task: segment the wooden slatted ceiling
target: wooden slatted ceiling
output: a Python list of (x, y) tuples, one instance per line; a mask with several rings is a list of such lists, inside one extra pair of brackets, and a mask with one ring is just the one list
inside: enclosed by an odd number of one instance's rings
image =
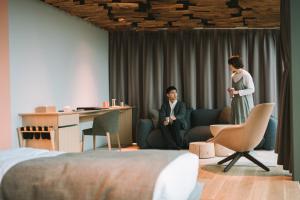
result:
[(280, 0), (176, 0), (114, 0), (43, 0), (44, 2), (67, 12), (72, 15), (80, 17), (100, 27), (111, 31), (127, 29), (140, 31), (141, 30), (154, 30), (167, 29), (172, 30), (198, 28), (242, 28), (246, 27), (255, 28), (276, 28), (280, 26)]

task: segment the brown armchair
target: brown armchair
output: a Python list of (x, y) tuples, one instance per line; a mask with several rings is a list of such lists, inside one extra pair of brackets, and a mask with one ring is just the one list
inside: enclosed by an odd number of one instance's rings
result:
[(273, 109), (274, 103), (263, 103), (265, 104), (260, 104), (254, 107), (245, 123), (237, 125), (211, 125), (210, 128), (211, 132), (214, 138), (208, 141), (216, 143), (235, 151), (235, 153), (218, 162), (218, 164), (222, 164), (231, 160), (231, 162), (224, 168), (224, 172), (226, 172), (243, 156), (247, 158), (265, 170), (269, 172), (269, 168), (253, 157), (248, 153), (251, 151), (259, 144), (263, 137), (265, 132)]

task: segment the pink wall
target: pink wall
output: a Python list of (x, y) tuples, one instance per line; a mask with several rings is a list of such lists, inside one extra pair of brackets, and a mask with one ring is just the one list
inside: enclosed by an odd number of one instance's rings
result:
[(8, 28), (8, 0), (0, 0), (0, 31), (1, 29), (0, 38), (0, 94), (0, 149), (8, 148), (12, 146), (12, 140), (11, 121), (10, 98), (10, 86), (9, 81), (10, 83), (9, 72), (9, 51)]

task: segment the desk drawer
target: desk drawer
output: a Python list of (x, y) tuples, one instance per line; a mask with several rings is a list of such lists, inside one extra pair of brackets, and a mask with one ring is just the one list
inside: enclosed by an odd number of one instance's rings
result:
[(59, 127), (73, 125), (78, 125), (79, 123), (79, 114), (71, 114), (69, 115), (60, 115), (58, 118), (58, 125)]

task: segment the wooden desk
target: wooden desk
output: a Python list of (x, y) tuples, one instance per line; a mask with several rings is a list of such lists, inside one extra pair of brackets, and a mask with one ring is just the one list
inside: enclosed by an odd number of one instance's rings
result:
[[(81, 152), (81, 141), (80, 122), (92, 121), (95, 116), (101, 115), (112, 110), (120, 110), (120, 123), (119, 121), (120, 132), (119, 130), (121, 145), (124, 146), (128, 146), (132, 144), (132, 107), (127, 106), (125, 107), (118, 107), (100, 110), (92, 111), (65, 112), (43, 113), (25, 113), (19, 114), (22, 119), (22, 126), (53, 126), (55, 130), (55, 150), (67, 152)], [(31, 147), (40, 148), (44, 148), (49, 149), (50, 141), (39, 142), (32, 140), (27, 140), (27, 146)], [(113, 146), (117, 145), (117, 141), (113, 134), (111, 140)]]

